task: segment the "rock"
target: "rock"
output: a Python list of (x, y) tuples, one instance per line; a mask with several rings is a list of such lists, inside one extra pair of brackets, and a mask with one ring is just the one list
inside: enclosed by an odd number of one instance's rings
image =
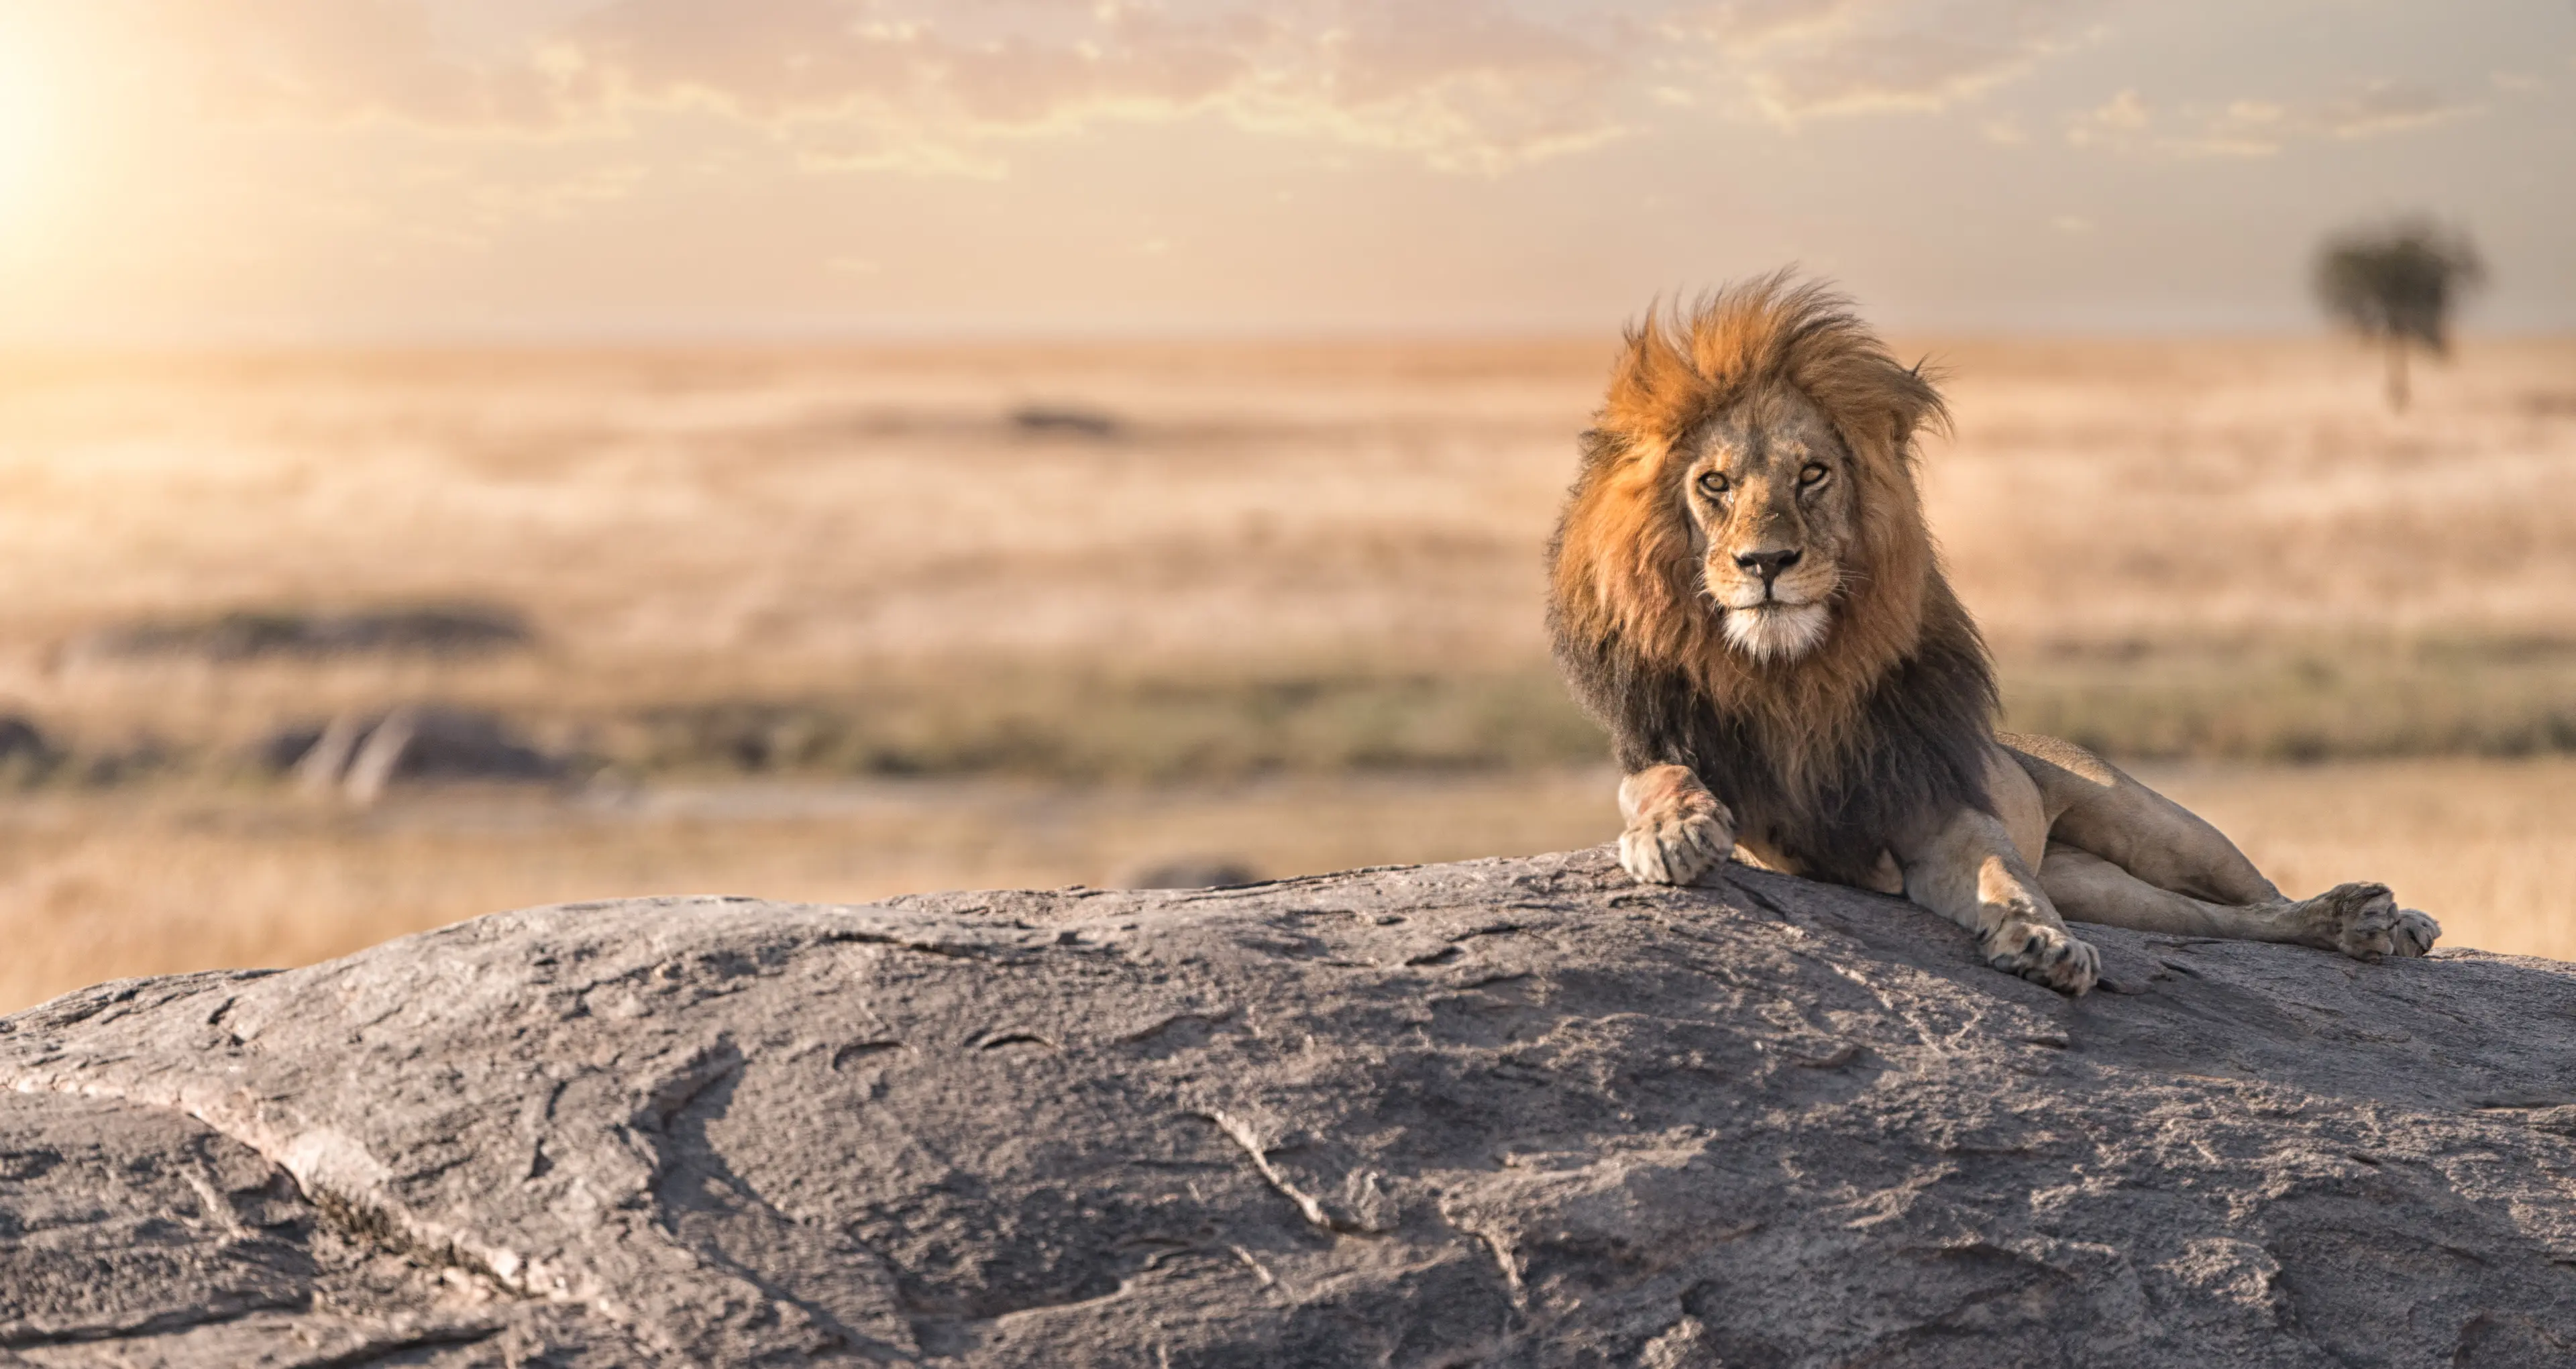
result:
[(54, 749), (41, 729), (28, 719), (12, 714), (0, 713), (0, 759), (28, 756), (50, 756)]
[(2576, 966), (2467, 952), (2373, 966), (2295, 948), (2086, 930), (2105, 954), (2105, 991), (2072, 1002), (1976, 965), (1964, 934), (1900, 902), (1729, 866), (1707, 889), (1638, 889), (1596, 852), (1349, 873), (1216, 892), (942, 893), (847, 909), (704, 897), (570, 905), (488, 917), (303, 970), (123, 981), (0, 1022), (0, 1347), (31, 1364), (952, 1364), (985, 1366), (1718, 1365), (2526, 1366), (2569, 1362), (2576, 1336)]
[(1114, 415), (1091, 408), (1069, 405), (1029, 404), (1013, 409), (1009, 415), (1010, 424), (1021, 434), (1035, 436), (1061, 435), (1100, 440), (1114, 439), (1121, 434), (1122, 425)]
[(51, 771), (63, 757), (49, 737), (31, 720), (14, 714), (0, 713), (0, 776), (14, 776), (24, 779), (36, 778)]

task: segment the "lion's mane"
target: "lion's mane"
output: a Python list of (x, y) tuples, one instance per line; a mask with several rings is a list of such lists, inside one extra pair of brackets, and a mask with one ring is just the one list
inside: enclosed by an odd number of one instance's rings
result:
[[(1610, 730), (1619, 763), (1630, 772), (1657, 763), (1688, 764), (1737, 815), (1763, 823), (1738, 835), (1766, 841), (1818, 878), (1864, 883), (1894, 834), (1910, 821), (1959, 803), (1989, 809), (1983, 777), (1997, 707), (1990, 663), (1974, 625), (1946, 582), (1923, 516), (1914, 476), (1916, 432), (1948, 422), (1938, 391), (1918, 370), (1901, 366), (1837, 292), (1778, 273), (1706, 296), (1689, 314), (1652, 312), (1628, 331), (1603, 404), (1582, 443), (1582, 466), (1550, 548), (1550, 629), (1557, 658), (1578, 700)], [(1701, 427), (1714, 416), (1773, 387), (1795, 388), (1826, 418), (1855, 459), (1857, 529), (1825, 642), (1791, 662), (1754, 662), (1726, 645), (1719, 608), (1706, 594), (1680, 480)]]

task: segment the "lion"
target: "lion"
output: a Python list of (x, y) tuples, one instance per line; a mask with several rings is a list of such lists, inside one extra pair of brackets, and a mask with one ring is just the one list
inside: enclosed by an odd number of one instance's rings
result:
[(1690, 884), (1726, 860), (1902, 896), (1971, 930), (1988, 965), (2076, 996), (2098, 981), (2099, 953), (2067, 930), (2066, 919), (2153, 932), (2294, 943), (2365, 959), (2426, 954), (2440, 928), (2376, 883), (2344, 883), (2312, 899), (2290, 900), (2212, 825), (2073, 743), (1996, 731), (1998, 696), (1984, 639), (1945, 578), (1914, 481), (1918, 433), (1947, 430), (1948, 415), (1932, 377), (1901, 364), (1832, 287), (1780, 272), (1718, 291), (1689, 312), (1652, 310), (1628, 331), (1549, 553), (1549, 624), (1555, 655), (1575, 697), (1609, 732), (1620, 769), (1620, 864), (1641, 883)]

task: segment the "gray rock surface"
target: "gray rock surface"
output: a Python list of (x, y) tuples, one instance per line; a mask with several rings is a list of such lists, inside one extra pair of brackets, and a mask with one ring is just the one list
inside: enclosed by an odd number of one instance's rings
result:
[(2471, 953), (2368, 966), (2307, 950), (2088, 931), (2105, 953), (2106, 990), (2074, 1002), (1975, 965), (1964, 935), (1904, 903), (1731, 867), (1704, 889), (1637, 889), (1600, 852), (1346, 874), (1219, 891), (940, 894), (847, 909), (706, 898), (571, 905), (489, 917), (304, 970), (118, 982), (0, 1021), (0, 1361), (43, 1365), (698, 1364), (1247, 1365), (2554, 1365), (2576, 1358), (2576, 966)]

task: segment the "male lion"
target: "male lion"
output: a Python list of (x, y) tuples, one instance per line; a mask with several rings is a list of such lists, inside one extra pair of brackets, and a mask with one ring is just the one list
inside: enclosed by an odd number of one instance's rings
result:
[(1984, 643), (1940, 568), (1914, 486), (1914, 433), (1948, 419), (1933, 383), (1897, 362), (1836, 292), (1780, 273), (1718, 292), (1687, 318), (1650, 315), (1629, 333), (1550, 551), (1554, 650), (1576, 696), (1609, 729), (1622, 771), (1620, 862), (1640, 882), (1687, 884), (1724, 859), (1902, 895), (1976, 932), (1988, 964), (2074, 995), (2096, 983), (2098, 953), (2066, 931), (2060, 915), (2146, 931), (2300, 943), (2365, 959), (2426, 953), (2440, 929), (2375, 883), (2345, 883), (2313, 899), (2290, 901), (2212, 826), (2075, 745), (1995, 731), (1996, 693)]

